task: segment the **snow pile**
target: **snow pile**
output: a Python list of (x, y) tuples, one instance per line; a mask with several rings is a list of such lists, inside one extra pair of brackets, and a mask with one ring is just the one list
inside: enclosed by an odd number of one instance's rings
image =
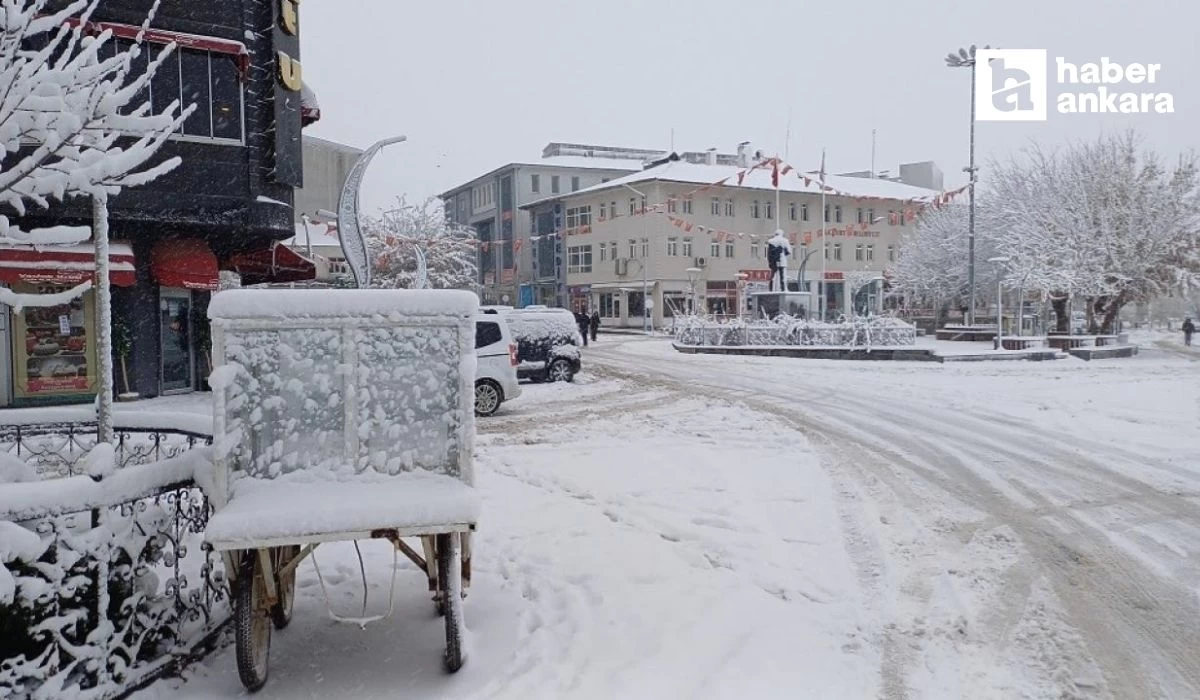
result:
[(36, 481), (39, 477), (34, 467), (14, 454), (0, 450), (0, 484)]
[(688, 346), (795, 346), (841, 348), (902, 347), (916, 345), (916, 327), (894, 317), (878, 316), (858, 317), (839, 323), (812, 321), (782, 315), (774, 319), (720, 321), (700, 316), (677, 317), (675, 327), (676, 343)]
[(27, 564), (33, 564), (46, 549), (46, 545), (37, 534), (12, 522), (0, 521), (0, 605), (8, 606), (14, 602), (17, 586), (15, 579), (4, 565), (17, 561)]

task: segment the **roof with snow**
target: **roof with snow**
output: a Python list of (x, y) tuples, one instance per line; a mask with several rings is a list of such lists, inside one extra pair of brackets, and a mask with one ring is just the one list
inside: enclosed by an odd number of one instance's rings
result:
[[(524, 205), (520, 208), (528, 208), (569, 197), (575, 197), (650, 181), (661, 181), (703, 186), (720, 183), (728, 187), (738, 187), (737, 174), (746, 169), (738, 166), (698, 164), (679, 160), (669, 162), (574, 192), (550, 196)], [(826, 192), (831, 196), (868, 197), (902, 200), (928, 198), (938, 193), (933, 190), (885, 180), (827, 174), (824, 182), (836, 192)], [(780, 191), (787, 192), (821, 194), (821, 189), (815, 174), (792, 171), (780, 177)], [(774, 191), (771, 168), (760, 168), (747, 173), (740, 188)], [(811, 179), (807, 184), (801, 175)]]
[(631, 172), (643, 170), (643, 162), (635, 159), (595, 157), (597, 156), (565, 155), (563, 156), (552, 156), (534, 160), (514, 161), (486, 173), (442, 192), (438, 197), (444, 199), (455, 193), (471, 186), (478, 181), (486, 179), (503, 170), (519, 167), (526, 168), (550, 168), (606, 170)]

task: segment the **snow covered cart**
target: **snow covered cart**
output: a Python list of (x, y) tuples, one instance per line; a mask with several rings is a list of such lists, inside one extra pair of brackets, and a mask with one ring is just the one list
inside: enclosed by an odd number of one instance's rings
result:
[[(210, 487), (215, 511), (206, 530), (206, 542), (223, 555), (231, 579), (238, 669), (243, 684), (253, 692), (265, 685), (272, 625), (280, 630), (290, 622), (297, 565), (322, 543), (383, 537), (425, 572), (437, 607), (446, 620), (445, 668), (456, 672), (464, 662), (462, 593), (470, 578), (471, 538), (481, 505), (473, 484), (474, 319), (478, 301), (471, 293), (450, 291), (300, 290), (231, 290), (216, 295), (208, 311), (213, 324), (215, 469)], [(337, 619), (363, 624), (391, 615), (391, 601), (386, 616)], [(416, 547), (403, 540), (420, 538)]]

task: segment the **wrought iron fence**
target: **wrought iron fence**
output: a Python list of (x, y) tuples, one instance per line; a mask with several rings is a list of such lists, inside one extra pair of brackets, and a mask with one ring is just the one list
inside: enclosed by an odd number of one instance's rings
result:
[(688, 317), (678, 319), (675, 328), (676, 341), (681, 345), (698, 346), (791, 346), (857, 348), (911, 346), (916, 344), (916, 327), (892, 317), (860, 317), (837, 323), (815, 322), (781, 316), (773, 320), (734, 321), (724, 322), (705, 317)]
[[(94, 423), (9, 427), (0, 432), (0, 449), (38, 466), (40, 481), (5, 484), (0, 504), (0, 539), (9, 545), (0, 561), (0, 698), (116, 697), (172, 670), (211, 644), (230, 615), (221, 559), (202, 547), (202, 534), (211, 511), (207, 500), (192, 478), (188, 452), (210, 445), (212, 437), (184, 431), (120, 429), (117, 441), (117, 473), (102, 482), (78, 474), (82, 460), (95, 441)], [(197, 460), (207, 459), (207, 452), (194, 452)], [(96, 493), (103, 494), (103, 503), (95, 503)]]

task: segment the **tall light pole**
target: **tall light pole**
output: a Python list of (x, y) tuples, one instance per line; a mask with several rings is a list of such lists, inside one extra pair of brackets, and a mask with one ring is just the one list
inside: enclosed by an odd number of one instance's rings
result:
[[(1002, 290), (1003, 276), (997, 271), (997, 327), (994, 345), (994, 349), (1002, 349)], [(996, 265), (1010, 262), (1011, 258), (1006, 256), (998, 256), (996, 257), (988, 258), (987, 262)]]
[[(947, 67), (956, 68), (969, 68), (971, 72), (970, 144), (969, 165), (963, 170), (969, 174), (969, 192), (968, 271), (969, 300), (967, 325), (973, 325), (975, 318), (976, 290), (975, 277), (975, 187), (977, 172), (975, 161), (975, 131), (976, 113), (975, 100), (976, 76), (976, 47), (973, 43), (968, 49), (959, 48), (957, 52), (950, 52), (945, 59)], [(985, 45), (985, 50), (992, 47)]]
[(744, 311), (746, 305), (745, 294), (745, 290), (746, 282), (750, 276), (746, 273), (740, 272), (736, 274), (737, 284), (737, 306), (738, 304), (737, 316), (740, 321), (743, 317)]
[[(643, 303), (642, 307), (643, 325), (643, 332), (651, 332), (653, 328), (652, 317), (647, 312), (647, 304), (649, 299), (648, 288), (647, 257), (653, 254), (653, 247), (650, 243), (646, 228), (646, 214), (643, 208), (642, 214), (642, 239), (647, 241), (648, 255), (641, 260), (643, 289)], [(628, 189), (640, 198), (643, 203), (647, 200), (646, 195), (640, 191), (625, 183), (620, 183), (622, 187)], [(653, 302), (649, 301), (649, 307), (652, 311)]]

